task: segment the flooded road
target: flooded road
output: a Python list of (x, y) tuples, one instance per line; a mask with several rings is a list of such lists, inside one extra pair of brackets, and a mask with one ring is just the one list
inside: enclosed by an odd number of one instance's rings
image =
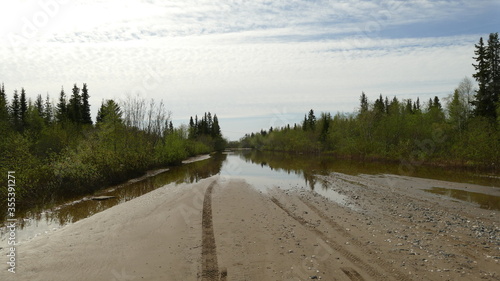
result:
[[(49, 233), (65, 225), (73, 223), (164, 186), (192, 183), (214, 175), (220, 175), (222, 181), (234, 179), (242, 179), (262, 192), (275, 187), (286, 190), (291, 189), (302, 189), (311, 190), (339, 204), (349, 205), (346, 195), (336, 191), (329, 182), (322, 177), (334, 173), (350, 175), (374, 175), (389, 174), (400, 175), (402, 171), (400, 165), (383, 163), (349, 161), (336, 159), (328, 156), (298, 155), (277, 153), (266, 153), (254, 151), (239, 151), (221, 154), (214, 154), (210, 158), (159, 171), (131, 181), (99, 191), (93, 194), (61, 202), (54, 203), (52, 207), (39, 210), (29, 210), (22, 213), (22, 218), (18, 218), (17, 240), (21, 243), (37, 236)], [(477, 173), (422, 166), (414, 168), (411, 174), (403, 174), (408, 176), (496, 187), (500, 187), (500, 178), (492, 176), (485, 176)], [(482, 208), (500, 210), (500, 197), (475, 191), (467, 191), (447, 188), (442, 186), (428, 186), (428, 192), (478, 204)], [(4, 244), (6, 239), (5, 228), (1, 228), (0, 244)], [(113, 198), (100, 201), (91, 199), (97, 196), (112, 196)]]

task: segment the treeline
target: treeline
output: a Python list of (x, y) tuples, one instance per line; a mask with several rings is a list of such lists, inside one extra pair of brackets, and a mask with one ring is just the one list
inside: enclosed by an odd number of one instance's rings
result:
[[(50, 200), (63, 196), (70, 196), (89, 192), (142, 174), (149, 169), (178, 164), (187, 157), (222, 149), (224, 141), (221, 135), (217, 119), (210, 121), (212, 132), (198, 131), (192, 136), (192, 130), (185, 125), (174, 128), (170, 119), (171, 114), (165, 107), (164, 102), (149, 101), (136, 97), (129, 97), (122, 101), (104, 100), (99, 109), (94, 124), (90, 115), (89, 90), (85, 83), (81, 89), (75, 84), (68, 98), (63, 88), (55, 105), (47, 94), (44, 100), (40, 94), (34, 100), (28, 98), (25, 90), (15, 91), (9, 101), (3, 83), (0, 90), (0, 174), (7, 175), (7, 171), (15, 171), (17, 188), (16, 193), (16, 201), (25, 206)], [(7, 197), (6, 189), (0, 189), (0, 203), (4, 204)]]
[(188, 136), (190, 140), (195, 140), (202, 143), (209, 145), (218, 151), (223, 150), (227, 144), (227, 142), (222, 136), (220, 127), (217, 116), (218, 115), (214, 114), (213, 119), (210, 112), (205, 113), (201, 120), (198, 120), (198, 116), (196, 114), (194, 121), (191, 115), (189, 123), (189, 129)]
[(403, 160), (408, 164), (412, 165), (429, 162), (453, 165), (461, 165), (484, 166), (497, 168), (500, 161), (500, 104), (499, 100), (500, 86), (500, 46), (497, 33), (491, 33), (486, 46), (481, 39), (476, 48), (475, 67), (477, 72), (473, 76), (479, 84), (476, 90), (471, 79), (465, 77), (451, 95), (444, 98), (444, 105), (437, 96), (427, 101), (392, 98), (380, 96), (374, 101), (370, 101), (363, 92), (360, 98), (360, 106), (355, 114), (337, 114), (333, 116), (329, 113), (323, 113), (317, 118), (312, 108), (301, 123), (278, 128), (271, 128), (247, 135), (240, 140), (240, 146), (275, 151), (304, 152), (316, 153), (327, 152), (347, 157)]

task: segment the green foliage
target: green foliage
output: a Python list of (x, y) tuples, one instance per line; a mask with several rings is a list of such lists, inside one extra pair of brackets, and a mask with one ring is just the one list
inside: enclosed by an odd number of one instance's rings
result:
[(207, 113), (206, 112), (200, 121), (196, 115), (194, 120), (190, 117), (188, 132), (188, 139), (203, 143), (207, 147), (211, 148), (210, 150), (222, 151), (227, 146), (227, 142), (222, 136), (220, 127), (216, 113), (212, 116), (210, 112)]
[(475, 106), (475, 115), (479, 117), (484, 117), (490, 120), (490, 122), (495, 123), (497, 118), (497, 105), (500, 100), (500, 42), (498, 37), (498, 33), (491, 33), (487, 42), (487, 45), (485, 45), (482, 37), (477, 45), (475, 45), (475, 56), (474, 58), (477, 64), (473, 64), (476, 72), (473, 76), (479, 84), (473, 103)]
[(88, 125), (92, 125), (92, 121), (90, 109), (89, 98), (90, 97), (88, 91), (87, 85), (85, 82), (83, 85), (81, 99), (82, 97), (81, 111), (82, 119), (82, 123)]
[(472, 76), (479, 82), (479, 88), (475, 92), (472, 81), (468, 78), (463, 79), (453, 94), (448, 97), (444, 108), (439, 97), (430, 98), (426, 105), (421, 105), (419, 97), (415, 102), (410, 99), (398, 100), (395, 96), (390, 102), (388, 97), (380, 96), (371, 104), (365, 93), (361, 94), (359, 111), (355, 114), (338, 114), (333, 118), (327, 113), (323, 113), (317, 122), (312, 109), (305, 116), (301, 126), (275, 128), (269, 133), (263, 130), (257, 133), (248, 134), (240, 140), (240, 146), (265, 150), (299, 152), (328, 152), (343, 156), (364, 158), (407, 159), (414, 163), (431, 162), (496, 167), (500, 161), (500, 108), (499, 92), (500, 86), (500, 45), (497, 33), (491, 33), (486, 46), (481, 38), (476, 48), (475, 67), (477, 72)]
[(67, 106), (66, 95), (63, 88), (62, 88), (60, 93), (58, 105), (57, 103), (56, 108), (56, 118), (59, 123), (61, 123), (65, 122), (68, 118), (68, 110)]
[[(20, 95), (15, 90), (12, 102), (8, 104), (3, 85), (0, 89), (0, 114), (6, 118), (0, 119), (0, 132), (3, 136), (0, 140), (0, 173), (5, 174), (9, 171), (15, 171), (18, 189), (16, 193), (19, 204), (26, 206), (48, 201), (58, 197), (87, 193), (140, 175), (150, 169), (180, 164), (187, 157), (224, 149), (226, 143), (222, 137), (217, 115), (206, 114), (198, 128), (199, 132), (197, 138), (188, 138), (190, 128), (183, 126), (176, 129), (169, 118), (170, 114), (163, 107), (163, 103), (157, 104), (152, 100), (149, 108), (144, 107), (145, 102), (137, 99), (131, 100), (129, 104), (119, 104), (113, 100), (104, 100), (98, 112), (95, 125), (89, 120), (88, 89), (85, 83), (81, 91), (75, 83), (69, 102), (62, 89), (57, 106), (52, 105), (48, 96), (45, 103), (39, 94), (33, 104), (26, 102), (27, 98), (23, 88)], [(4, 188), (0, 193), (0, 203), (5, 203), (7, 196)]]
[(13, 99), (10, 106), (10, 120), (14, 129), (18, 131), (21, 131), (21, 116), (20, 111), (21, 113), (19, 97), (17, 90), (14, 91)]
[[(52, 185), (50, 181), (52, 174), (48, 166), (33, 155), (30, 151), (30, 140), (17, 132), (11, 131), (0, 140), (0, 150), (2, 154), (0, 158), (0, 173), (5, 176), (8, 171), (15, 171), (16, 181), (16, 201), (26, 204), (36, 199), (36, 195), (44, 193), (48, 197)], [(6, 189), (1, 189), (0, 194), (0, 202), (4, 203), (7, 197), (5, 193)]]
[(410, 159), (413, 163), (432, 162), (488, 166), (495, 166), (500, 160), (500, 133), (493, 124), (489, 123), (487, 118), (472, 118), (472, 111), (468, 102), (472, 89), (469, 84), (470, 80), (464, 79), (454, 93), (449, 97), (445, 112), (439, 98), (430, 99), (426, 109), (422, 110), (419, 101), (393, 99), (390, 103), (381, 96), (371, 104), (363, 93), (360, 99), (361, 107), (358, 114), (338, 114), (332, 118), (329, 113), (322, 113), (320, 118), (311, 129), (308, 116), (302, 125), (307, 127), (306, 131), (296, 125), (292, 130), (289, 126), (274, 129), (268, 133), (263, 132), (248, 134), (240, 140), (240, 146), (266, 150), (310, 153), (327, 152), (343, 156), (361, 158)]
[(157, 157), (157, 163), (174, 163), (178, 164), (184, 159), (188, 156), (188, 153), (185, 140), (182, 135), (178, 130), (174, 130), (174, 132), (166, 135), (160, 144), (155, 147), (155, 154)]

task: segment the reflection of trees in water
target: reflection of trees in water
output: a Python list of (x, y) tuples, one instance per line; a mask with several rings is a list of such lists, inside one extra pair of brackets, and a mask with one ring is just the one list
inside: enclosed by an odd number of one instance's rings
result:
[(321, 184), (322, 189), (325, 190), (329, 189), (331, 187), (329, 182), (327, 180), (323, 179), (319, 178), (321, 179), (318, 179), (318, 180)]
[(304, 171), (303, 176), (305, 180), (307, 186), (307, 183), (312, 191), (313, 190), (315, 189), (315, 185), (317, 181), (317, 179), (314, 175), (314, 174)]
[(284, 171), (288, 173), (288, 174), (293, 173), (299, 175), (301, 175), (304, 170), (302, 166), (303, 164), (301, 160), (294, 157), (295, 155), (284, 153), (264, 152), (252, 150), (253, 151), (244, 151), (239, 154), (240, 158), (247, 162), (265, 167), (266, 166), (273, 170), (280, 171)]
[(183, 176), (180, 176), (177, 183), (192, 183), (197, 182), (202, 179), (210, 177), (220, 173), (224, 162), (227, 156), (226, 154), (215, 154), (208, 160), (191, 163), (190, 165), (186, 165), (179, 167), (183, 172)]
[(62, 225), (75, 222), (100, 212), (120, 203), (122, 203), (145, 194), (165, 185), (173, 183), (179, 184), (184, 183), (193, 183), (205, 178), (210, 177), (219, 173), (226, 158), (225, 154), (217, 154), (206, 160), (191, 163), (171, 168), (167, 171), (158, 175), (135, 182), (129, 182), (110, 188), (111, 192), (105, 192), (105, 195), (114, 196), (117, 198), (101, 201), (90, 200), (89, 196), (79, 201), (65, 204), (61, 203), (56, 207), (47, 212), (42, 217), (41, 210), (28, 211), (24, 217), (31, 220), (21, 220), (19, 225), (21, 229), (30, 225), (38, 223), (44, 216), (47, 224)]
[(258, 165), (262, 167), (266, 166), (270, 168), (271, 170), (280, 172), (283, 171), (290, 175), (292, 173), (305, 179), (305, 184), (313, 191), (318, 179), (314, 176), (321, 171), (325, 171), (328, 169), (326, 161), (320, 161), (319, 156), (304, 155), (285, 153), (266, 152), (256, 151), (245, 151), (240, 154), (240, 158), (247, 162)]
[(318, 184), (325, 190), (332, 187), (325, 179), (320, 179), (315, 175), (330, 175), (331, 172), (339, 172), (349, 174), (370, 173), (374, 171), (380, 172), (383, 169), (394, 169), (393, 165), (388, 167), (379, 163), (370, 163), (350, 161), (339, 159), (333, 156), (326, 155), (306, 154), (297, 154), (282, 152), (265, 152), (253, 150), (251, 151), (244, 151), (239, 154), (241, 159), (248, 162), (262, 166), (267, 166), (272, 170), (288, 172), (288, 174), (293, 173), (301, 177), (305, 180), (305, 184), (313, 191)]
[(500, 197), (498, 196), (491, 195), (473, 192), (466, 191), (457, 189), (450, 189), (438, 187), (434, 187), (431, 189), (425, 191), (436, 194), (444, 195), (448, 197), (454, 198), (468, 202), (479, 204), (480, 207), (484, 209), (500, 210)]

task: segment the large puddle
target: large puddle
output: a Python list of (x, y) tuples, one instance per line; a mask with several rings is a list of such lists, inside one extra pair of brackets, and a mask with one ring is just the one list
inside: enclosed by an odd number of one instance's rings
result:
[[(264, 192), (270, 188), (277, 187), (284, 189), (303, 189), (312, 190), (340, 204), (345, 204), (345, 195), (338, 194), (325, 182), (314, 176), (318, 174), (325, 175), (334, 172), (352, 175), (365, 174), (400, 174), (401, 170), (398, 164), (390, 164), (340, 160), (333, 157), (324, 156), (299, 155), (276, 153), (266, 153), (254, 151), (240, 151), (235, 153), (215, 154), (210, 158), (176, 167), (148, 176), (133, 180), (123, 184), (105, 189), (93, 194), (56, 203), (49, 207), (36, 210), (29, 210), (19, 214), (16, 241), (22, 242), (43, 234), (48, 233), (63, 226), (85, 218), (118, 204), (125, 202), (158, 188), (185, 183), (193, 183), (205, 178), (219, 174), (222, 181), (232, 178), (243, 179), (256, 188)], [(472, 183), (489, 186), (500, 186), (500, 178), (480, 175), (476, 173), (430, 167), (417, 167), (410, 176), (458, 182)], [(433, 192), (463, 200), (476, 202), (482, 207), (499, 206), (499, 197), (471, 193), (465, 194), (434, 189)], [(0, 232), (0, 247), (6, 243), (5, 227), (1, 227)], [(112, 199), (100, 201), (92, 200), (96, 196), (113, 196)]]
[(457, 189), (451, 189), (439, 187), (433, 187), (426, 191), (431, 193), (436, 194), (442, 195), (460, 200), (477, 204), (483, 209), (500, 210), (500, 197), (491, 195)]

